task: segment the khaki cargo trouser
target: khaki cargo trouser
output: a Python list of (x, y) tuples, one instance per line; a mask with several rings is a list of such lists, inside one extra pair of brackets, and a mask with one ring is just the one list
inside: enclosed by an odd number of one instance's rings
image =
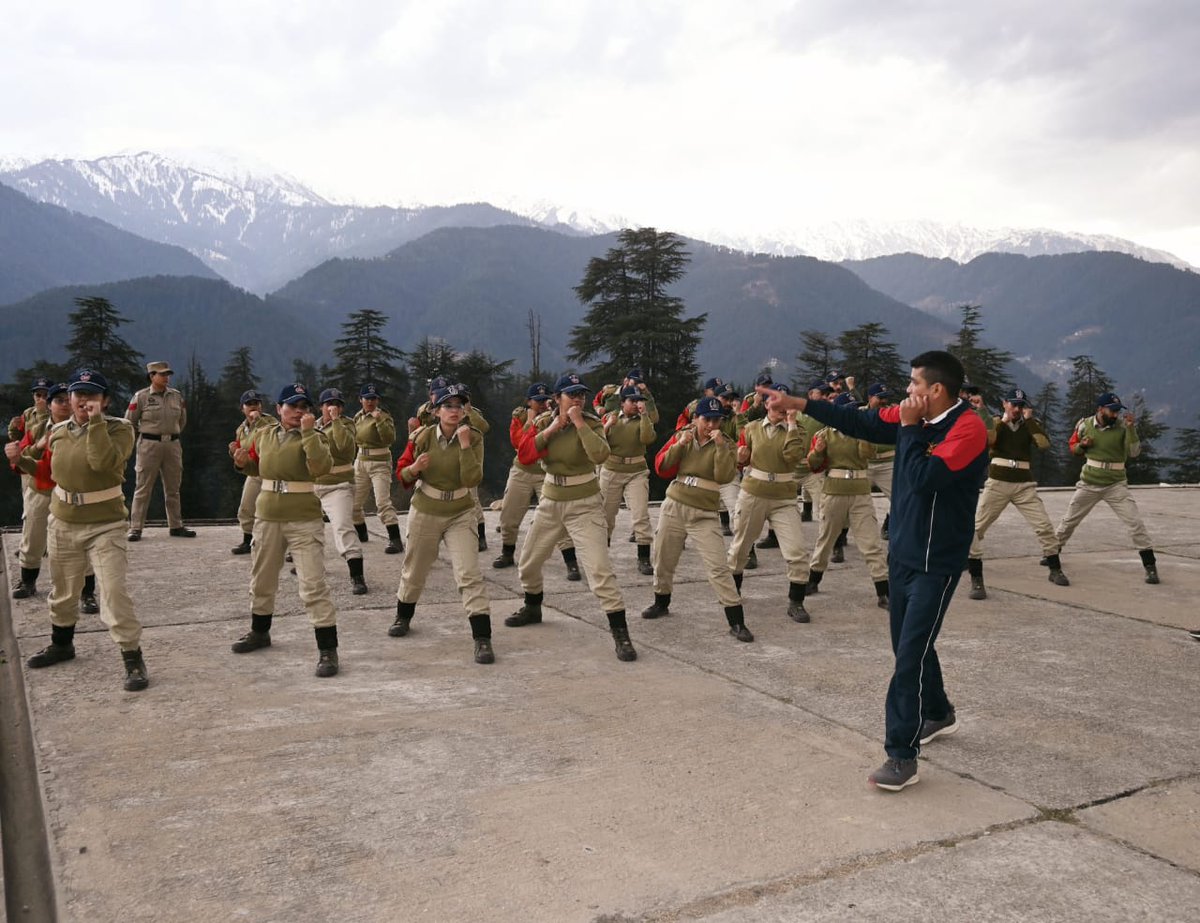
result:
[(164, 503), (169, 528), (181, 528), (183, 524), (180, 502), (180, 488), (182, 476), (182, 447), (177, 436), (166, 442), (139, 438), (136, 445), (135, 484), (130, 520), (130, 529), (141, 531), (144, 527), (146, 514), (156, 479), (161, 475)]
[(892, 492), (892, 485), (894, 466), (894, 458), (881, 462), (868, 462), (867, 472), (869, 484), (877, 488), (890, 500)]
[(576, 500), (557, 501), (542, 497), (523, 545), (518, 564), (519, 577), (523, 590), (528, 593), (543, 593), (543, 565), (564, 535), (569, 536), (576, 550), (578, 562), (592, 591), (606, 612), (624, 611), (624, 602), (612, 570), (608, 551), (607, 530), (600, 493)]
[(736, 513), (740, 488), (739, 478), (736, 476), (731, 482), (720, 485), (719, 491), (720, 497), (720, 507), (729, 513), (731, 529), (736, 526)]
[(690, 538), (701, 557), (708, 579), (723, 607), (741, 605), (741, 599), (727, 562), (725, 545), (722, 537), (718, 512), (697, 509), (668, 497), (662, 501), (652, 555), (654, 571), (654, 593), (659, 594), (671, 594), (674, 576), (686, 539)]
[(648, 510), (649, 494), (649, 469), (626, 473), (600, 468), (599, 479), (608, 533), (611, 539), (622, 498), (624, 498), (631, 514), (633, 531), (638, 545), (651, 545), (653, 534)]
[(851, 538), (866, 561), (872, 580), (879, 581), (888, 577), (888, 568), (879, 533), (879, 524), (875, 515), (873, 503), (869, 494), (839, 495), (824, 493), (822, 500), (822, 517), (816, 546), (813, 556), (812, 569), (824, 572), (827, 568), (833, 547), (841, 530), (849, 525)]
[(52, 586), (49, 602), (52, 624), (61, 627), (75, 626), (79, 612), (79, 600), (89, 568), (94, 569), (100, 601), (100, 615), (112, 638), (124, 652), (139, 649), (142, 628), (135, 614), (132, 600), (127, 589), (127, 550), (126, 533), (130, 525), (123, 520), (94, 524), (66, 523), (51, 516), (49, 524), (49, 545)]
[(262, 488), (262, 478), (257, 476), (245, 476), (237, 517), (241, 529), (244, 534), (252, 534), (255, 520), (255, 505)]
[[(503, 545), (516, 546), (521, 522), (525, 514), (529, 510), (531, 498), (535, 496), (541, 498), (545, 477), (544, 471), (533, 473), (525, 471), (515, 464), (511, 467), (502, 502), (500, 520), (501, 541)], [(572, 547), (569, 537), (564, 536), (557, 547), (561, 550)]]
[(286, 552), (291, 551), (299, 582), (299, 594), (314, 628), (335, 626), (336, 614), (326, 579), (324, 559), (324, 524), (319, 518), (314, 520), (288, 521), (256, 520), (253, 533), (250, 595), (252, 599), (251, 615), (274, 615), (277, 591)]
[(1079, 480), (1066, 512), (1056, 529), (1056, 538), (1060, 547), (1064, 546), (1080, 523), (1100, 501), (1105, 501), (1129, 531), (1135, 548), (1140, 551), (1150, 549), (1152, 541), (1146, 529), (1140, 513), (1125, 481), (1121, 481), (1106, 487), (1093, 486)]
[(810, 571), (809, 555), (802, 531), (800, 512), (792, 499), (762, 499), (742, 489), (737, 510), (737, 526), (728, 554), (728, 564), (733, 573), (743, 573), (750, 552), (765, 523), (775, 532), (783, 559), (787, 564), (789, 583), (807, 583)]
[(821, 518), (821, 504), (824, 491), (824, 475), (811, 473), (801, 478), (797, 499), (797, 508), (802, 510), (803, 502), (810, 502), (813, 506), (813, 520), (819, 522)]
[(394, 474), (394, 467), (389, 455), (389, 460), (357, 458), (355, 462), (355, 473), (352, 516), (355, 524), (365, 523), (364, 506), (368, 494), (373, 492), (376, 508), (380, 522), (385, 526), (398, 524), (398, 517), (392, 501), (391, 490)]
[(1037, 493), (1036, 483), (1032, 481), (1020, 482), (1003, 481), (988, 477), (978, 503), (975, 521), (975, 534), (970, 551), (970, 558), (982, 559), (982, 542), (987, 530), (999, 517), (1009, 504), (1017, 508), (1032, 528), (1040, 542), (1043, 555), (1052, 555), (1058, 553), (1060, 545), (1041, 498)]
[(320, 501), (323, 510), (331, 525), (337, 553), (346, 561), (363, 557), (361, 545), (354, 526), (352, 514), (353, 502), (353, 485), (347, 481), (339, 484), (325, 485), (317, 485), (314, 492)]
[(51, 492), (43, 493), (35, 489), (33, 477), (22, 474), (22, 495), (23, 499), (22, 530), (19, 552), (19, 566), (28, 569), (40, 569), (47, 546), (48, 522), (51, 498)]
[(444, 539), (450, 559), (457, 588), (468, 616), (489, 613), (490, 607), (480, 570), (475, 512), (472, 508), (451, 517), (428, 514), (412, 506), (408, 515), (408, 540), (397, 597), (398, 602), (418, 603), (424, 589), (429, 571), (438, 557), (439, 545)]

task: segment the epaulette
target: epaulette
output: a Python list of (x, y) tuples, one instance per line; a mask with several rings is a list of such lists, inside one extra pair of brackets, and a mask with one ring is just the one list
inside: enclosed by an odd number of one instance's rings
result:
[(551, 421), (557, 412), (548, 410), (543, 412), (534, 418), (533, 425), (540, 427), (542, 421)]

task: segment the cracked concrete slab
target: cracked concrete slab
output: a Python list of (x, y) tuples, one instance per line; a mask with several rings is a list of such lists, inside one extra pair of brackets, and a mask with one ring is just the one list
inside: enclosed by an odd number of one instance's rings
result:
[(1200, 875), (1200, 780), (1188, 779), (1175, 782), (1167, 782), (1147, 788), (1128, 797), (1088, 808), (1079, 812), (1079, 820), (1089, 828), (1132, 845)]

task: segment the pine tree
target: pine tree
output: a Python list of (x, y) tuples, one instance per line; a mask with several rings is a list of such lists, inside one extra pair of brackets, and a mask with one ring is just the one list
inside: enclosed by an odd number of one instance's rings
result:
[(1174, 447), (1174, 458), (1171, 462), (1171, 483), (1200, 484), (1200, 428), (1188, 427), (1177, 429)]
[(227, 453), (227, 447), (237, 423), (217, 385), (208, 378), (203, 368), (193, 355), (188, 365), (187, 378), (179, 386), (185, 397), (188, 415), (186, 437), (182, 442), (184, 475), (181, 487), (181, 503), (190, 519), (210, 519), (231, 517), (238, 506), (242, 479), (234, 470)]
[(801, 350), (796, 356), (796, 368), (792, 383), (793, 390), (799, 393), (807, 393), (808, 386), (812, 381), (825, 378), (829, 371), (836, 367), (836, 358), (839, 351), (836, 339), (820, 331), (814, 330), (806, 330), (801, 333)]
[(232, 351), (222, 371), (216, 387), (222, 404), (232, 406), (239, 403), (241, 394), (248, 390), (258, 390), (262, 380), (254, 371), (251, 346), (241, 346)]
[(393, 406), (400, 406), (406, 402), (409, 391), (409, 376), (403, 365), (404, 353), (389, 343), (381, 333), (389, 318), (381, 312), (371, 309), (364, 309), (350, 314), (342, 326), (343, 336), (335, 341), (334, 355), (336, 361), (330, 377), (312, 387), (336, 386), (349, 394), (356, 394), (364, 383), (374, 383)]
[(889, 330), (883, 325), (873, 321), (845, 331), (838, 337), (837, 345), (842, 357), (839, 371), (856, 378), (856, 388), (863, 396), (871, 383), (882, 382), (895, 391), (903, 393), (907, 385), (906, 368), (895, 344), (885, 340)]
[(956, 337), (947, 345), (947, 349), (962, 362), (969, 382), (980, 389), (986, 404), (993, 407), (999, 405), (1004, 393), (1013, 386), (1005, 368), (1012, 360), (1012, 353), (983, 345), (982, 307), (978, 305), (964, 304), (960, 306), (962, 321)]
[(1147, 406), (1144, 396), (1140, 393), (1135, 393), (1130, 409), (1134, 416), (1135, 422), (1134, 426), (1140, 442), (1140, 451), (1137, 457), (1131, 458), (1126, 462), (1126, 474), (1129, 484), (1157, 484), (1161, 481), (1160, 468), (1164, 461), (1158, 454), (1155, 441), (1165, 435), (1169, 428), (1166, 424), (1157, 422)]
[(78, 368), (93, 368), (103, 373), (108, 381), (114, 405), (119, 406), (118, 395), (128, 396), (146, 386), (146, 374), (142, 354), (136, 350), (117, 332), (119, 327), (128, 322), (105, 297), (76, 297), (73, 302), (79, 308), (68, 317), (73, 333), (66, 346), (69, 356), (67, 364), (72, 371)]
[(1067, 458), (1066, 446), (1070, 430), (1064, 431), (1058, 384), (1049, 382), (1031, 399), (1035, 417), (1041, 424), (1049, 441), (1047, 448), (1034, 453), (1031, 465), (1033, 477), (1037, 483), (1043, 486), (1058, 486), (1066, 483), (1064, 472)]
[(411, 378), (414, 384), (414, 391), (423, 396), (427, 392), (429, 380), (439, 376), (454, 379), (458, 358), (455, 348), (444, 339), (427, 337), (418, 342), (415, 347), (404, 354)]

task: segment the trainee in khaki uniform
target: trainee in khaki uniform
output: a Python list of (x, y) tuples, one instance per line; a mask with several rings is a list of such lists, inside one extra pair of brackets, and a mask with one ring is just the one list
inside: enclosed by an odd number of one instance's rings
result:
[(971, 581), (970, 599), (985, 599), (986, 591), (983, 576), (982, 543), (987, 530), (1010, 504), (1018, 509), (1033, 529), (1041, 545), (1045, 562), (1050, 568), (1049, 581), (1067, 587), (1070, 582), (1061, 569), (1058, 540), (1030, 472), (1033, 448), (1044, 449), (1049, 446), (1049, 440), (1030, 406), (1023, 390), (1016, 388), (1009, 391), (1003, 401), (1004, 415), (995, 422), (995, 438), (987, 478), (976, 511), (974, 537), (967, 566)]
[(170, 536), (189, 538), (196, 537), (195, 531), (184, 526), (180, 507), (180, 488), (183, 467), (180, 435), (187, 422), (185, 401), (181, 392), (168, 386), (173, 372), (167, 362), (152, 362), (147, 364), (147, 376), (151, 385), (137, 392), (131, 400), (125, 416), (138, 430), (138, 438), (135, 470), (136, 478), (130, 520), (129, 542), (141, 539), (150, 498), (156, 480), (161, 476), (165, 508)]
[(354, 463), (357, 451), (354, 426), (343, 416), (345, 402), (344, 395), (339, 389), (331, 388), (323, 391), (320, 396), (321, 416), (315, 427), (327, 437), (332, 464), (328, 473), (317, 477), (315, 493), (331, 526), (336, 550), (347, 563), (354, 595), (363, 595), (369, 592), (364, 575), (363, 553), (352, 518), (353, 504)]
[[(813, 472), (808, 464), (807, 453), (797, 467), (797, 475), (800, 480), (797, 501), (801, 511), (802, 522), (814, 521), (814, 513), (818, 523), (820, 518), (820, 505), (823, 492), (824, 474), (820, 472)], [(832, 399), (832, 388), (821, 378), (810, 383), (806, 399), (814, 401)], [(824, 426), (806, 414), (802, 413), (797, 416), (797, 424), (805, 429), (808, 444), (811, 445), (811, 438)]]
[[(414, 417), (409, 419), (408, 428), (411, 434), (418, 426), (429, 426), (437, 422), (435, 412), (435, 394), (452, 384), (445, 376), (438, 376), (429, 381), (429, 399), (418, 408)], [(479, 553), (488, 550), (484, 516), (477, 486), (470, 489), (476, 521), (477, 547)], [(466, 400), (467, 422), (485, 436), (490, 430), (490, 425), (479, 410), (473, 406), (470, 400), (469, 391), (463, 384), (457, 382), (456, 386), (463, 390)]]
[[(492, 568), (501, 569), (516, 566), (515, 554), (520, 525), (533, 497), (541, 498), (546, 473), (539, 462), (527, 465), (522, 463), (519, 456), (514, 456), (502, 500), (499, 526), (502, 542), (501, 554), (492, 561)], [(509, 432), (510, 444), (517, 451), (526, 427), (545, 411), (551, 396), (549, 386), (536, 381), (528, 389), (525, 403), (512, 411)], [(567, 580), (581, 580), (574, 548), (567, 536), (558, 545), (567, 567)]]
[(611, 453), (600, 468), (599, 481), (609, 540), (614, 528), (616, 516), (623, 497), (630, 511), (637, 547), (638, 569), (642, 575), (653, 575), (653, 569), (650, 559), (652, 536), (648, 507), (649, 495), (649, 472), (645, 455), (647, 447), (655, 441), (655, 429), (649, 413), (654, 401), (646, 401), (642, 392), (637, 387), (628, 387), (620, 393), (621, 402), (619, 410), (607, 412), (602, 421)]
[(652, 393), (645, 381), (641, 367), (632, 367), (619, 385), (614, 384), (606, 385), (593, 401), (597, 414), (619, 410), (622, 402), (621, 392), (629, 388), (637, 388), (646, 404), (646, 412), (652, 424), (657, 426), (660, 416)]
[(671, 481), (660, 511), (654, 543), (654, 603), (642, 612), (642, 618), (652, 619), (668, 615), (675, 571), (686, 540), (692, 539), (706, 568), (709, 581), (725, 611), (730, 633), (740, 642), (753, 642), (753, 636), (745, 624), (742, 601), (728, 565), (719, 521), (720, 486), (732, 480), (736, 471), (734, 444), (720, 429), (726, 411), (717, 397), (706, 397), (699, 400), (693, 410), (692, 423), (674, 434), (656, 455), (655, 464), (657, 474)]
[(362, 409), (355, 416), (353, 421), (358, 452), (355, 468), (353, 505), (353, 522), (360, 541), (368, 542), (368, 531), (365, 523), (364, 506), (368, 494), (373, 492), (379, 521), (385, 526), (389, 539), (385, 552), (393, 555), (403, 551), (398, 518), (390, 495), (393, 475), (391, 449), (397, 435), (394, 421), (391, 414), (379, 407), (380, 393), (374, 384), (368, 383), (361, 386), (359, 398)]
[(324, 560), (324, 530), (321, 505), (315, 494), (315, 479), (328, 473), (333, 464), (326, 435), (317, 430), (309, 394), (305, 386), (297, 382), (282, 389), (276, 407), (280, 425), (255, 429), (248, 446), (240, 447), (235, 456), (235, 465), (261, 477), (264, 483), (256, 504), (250, 593), (252, 598), (251, 629), (231, 646), (239, 655), (271, 646), (270, 630), (285, 553), (291, 551), (299, 581), (299, 594), (313, 626), (319, 654), (316, 676), (335, 676), (339, 670), (336, 613), (326, 579)]
[[(715, 392), (724, 413), (719, 425), (720, 430), (731, 446), (736, 446), (744, 421), (738, 412), (738, 397), (732, 385), (726, 384)], [(736, 468), (732, 481), (721, 484), (720, 490), (721, 504), (719, 516), (722, 535), (733, 536), (736, 523), (736, 512), (739, 494), (739, 476)]]
[[(740, 593), (744, 568), (755, 538), (766, 523), (775, 536), (788, 569), (789, 591), (788, 615), (796, 622), (809, 622), (810, 617), (804, 605), (810, 567), (800, 517), (795, 501), (795, 469), (798, 458), (806, 454), (807, 443), (804, 431), (796, 425), (795, 412), (768, 408), (764, 417), (748, 423), (738, 439), (737, 460), (743, 471), (736, 520), (737, 526), (727, 559)], [(791, 392), (785, 384), (773, 384), (765, 387), (786, 394)]]
[(450, 556), (456, 584), (471, 627), (475, 662), (486, 665), (495, 662), (491, 641), (490, 605), (483, 586), (470, 488), (481, 482), (483, 470), (483, 434), (466, 422), (467, 411), (466, 388), (453, 384), (435, 392), (433, 403), (434, 424), (414, 430), (395, 471), (404, 488), (416, 488), (409, 512), (407, 552), (397, 593), (397, 615), (387, 634), (394, 637), (407, 636), (417, 603), (422, 594), (430, 568), (437, 559), (439, 545), (444, 541)]
[(49, 603), (52, 625), (51, 644), (28, 659), (30, 668), (46, 667), (75, 657), (73, 640), (78, 614), (78, 601), (90, 564), (99, 579), (102, 618), (122, 652), (125, 670), (124, 687), (127, 691), (142, 691), (150, 683), (140, 647), (141, 628), (126, 587), (127, 551), (125, 532), (128, 523), (123, 493), (126, 462), (134, 449), (134, 431), (126, 420), (105, 415), (108, 387), (101, 372), (80, 368), (68, 383), (72, 414), (68, 421), (55, 425), (31, 450), (31, 456), (39, 460), (46, 451), (51, 455), (51, 476), (55, 483), (50, 509), (49, 546), (52, 586)]
[(546, 473), (543, 494), (523, 546), (518, 567), (524, 595), (524, 605), (504, 622), (510, 628), (542, 622), (543, 565), (565, 532), (573, 542), (590, 587), (604, 607), (620, 661), (634, 661), (637, 655), (629, 636), (623, 598), (612, 571), (607, 544), (607, 532), (596, 469), (611, 454), (600, 420), (584, 411), (588, 388), (575, 373), (561, 376), (554, 387), (554, 408), (526, 427), (519, 449), (519, 458), (527, 465), (540, 460)]
[[(877, 603), (880, 608), (888, 608), (889, 591), (887, 558), (882, 547), (867, 476), (867, 463), (874, 450), (871, 444), (827, 427), (814, 436), (809, 454), (809, 465), (814, 470), (824, 470), (826, 477), (823, 494), (821, 524), (811, 567), (808, 592), (816, 593), (828, 563), (838, 534), (848, 526), (866, 562), (877, 593)], [(834, 406), (854, 406), (856, 402), (846, 393), (834, 400)]]
[(13, 585), (13, 599), (27, 598), (36, 594), (36, 581), (46, 546), (46, 522), (49, 505), (49, 492), (36, 487), (32, 473), (18, 463), (21, 452), (43, 434), (51, 415), (49, 406), (50, 392), (56, 385), (48, 379), (40, 377), (33, 382), (32, 392), (34, 404), (10, 420), (5, 451), (11, 467), (19, 473), (22, 490), (22, 536), (19, 557), (21, 573)]
[[(873, 444), (874, 454), (868, 462), (868, 480), (873, 488), (878, 488), (889, 501), (889, 508), (884, 518), (880, 531), (881, 537), (886, 540), (889, 534), (890, 512), (895, 455), (895, 446), (891, 444)], [(868, 400), (863, 410), (877, 410), (890, 404), (894, 394), (883, 382), (876, 382), (868, 386)]]
[[(766, 415), (765, 403), (761, 394), (755, 390), (742, 397), (738, 410), (739, 430), (738, 437), (740, 445), (741, 433), (749, 423), (763, 419)], [(745, 569), (757, 569), (756, 549), (774, 549), (779, 547), (778, 539), (773, 529), (768, 527), (767, 535), (752, 545), (748, 557)], [(755, 379), (755, 387), (775, 388), (775, 384), (771, 375), (764, 372)], [(785, 392), (791, 392), (784, 384)], [(739, 494), (738, 504), (742, 499)]]
[(1152, 542), (1128, 487), (1125, 467), (1128, 459), (1139, 456), (1141, 448), (1132, 413), (1121, 414), (1126, 408), (1115, 393), (1105, 392), (1097, 397), (1097, 413), (1092, 417), (1082, 419), (1076, 424), (1069, 442), (1071, 452), (1086, 459), (1068, 508), (1056, 529), (1056, 535), (1060, 548), (1065, 545), (1084, 518), (1101, 501), (1106, 502), (1128, 530), (1144, 566), (1146, 584), (1159, 584)]
[[(65, 422), (72, 415), (67, 382), (52, 385), (49, 391), (49, 416), (27, 428), (20, 442), (6, 444), (6, 453), (12, 466), (30, 481), (30, 494), (26, 496), (19, 560), (21, 570), (18, 583), (14, 587), (13, 598), (20, 599), (36, 595), (36, 583), (47, 546), (49, 517), (54, 483), (51, 472), (51, 456), (48, 451), (35, 461), (30, 451), (52, 426)], [(97, 614), (100, 608), (95, 595), (95, 576), (89, 563), (80, 597), (80, 613)]]
[[(253, 431), (258, 428), (277, 425), (278, 421), (269, 414), (263, 414), (261, 410), (263, 397), (258, 391), (251, 389), (242, 393), (240, 400), (240, 405), (244, 418), (235, 433), (235, 439), (228, 444), (229, 456), (233, 458), (238, 448), (249, 443)], [(253, 533), (255, 504), (261, 489), (262, 478), (242, 472), (245, 476), (237, 516), (243, 535), (243, 541), (231, 549), (233, 555), (245, 555), (251, 552)]]

